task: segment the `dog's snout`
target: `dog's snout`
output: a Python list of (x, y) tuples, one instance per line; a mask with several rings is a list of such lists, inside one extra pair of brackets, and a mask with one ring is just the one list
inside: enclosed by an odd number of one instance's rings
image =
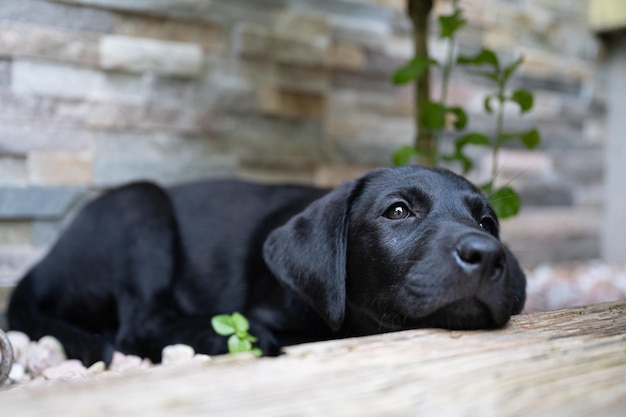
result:
[(496, 279), (501, 276), (505, 261), (505, 253), (500, 243), (492, 237), (476, 233), (468, 235), (460, 239), (456, 247), (456, 261), (467, 275), (480, 279)]

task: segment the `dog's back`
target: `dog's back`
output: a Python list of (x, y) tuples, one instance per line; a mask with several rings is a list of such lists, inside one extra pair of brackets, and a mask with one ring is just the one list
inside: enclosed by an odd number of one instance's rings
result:
[[(120, 349), (120, 332), (132, 333), (142, 331), (135, 328), (124, 329), (124, 317), (135, 314), (134, 308), (142, 300), (164, 310), (175, 304), (177, 312), (189, 316), (208, 316), (224, 312), (245, 311), (249, 291), (281, 292), (280, 287), (270, 275), (262, 259), (262, 245), (267, 234), (326, 191), (302, 186), (274, 187), (229, 180), (187, 184), (164, 189), (154, 184), (145, 182), (128, 185), (106, 194), (87, 205), (62, 235), (45, 258), (31, 269), (18, 285), (12, 297), (8, 312), (9, 325), (12, 329), (24, 331), (34, 340), (51, 333), (61, 341), (69, 355), (90, 364), (101, 358), (110, 359), (114, 349)], [(153, 351), (148, 355), (157, 359), (161, 351)], [(146, 317), (144, 325), (150, 326), (150, 318)], [(255, 283), (248, 282), (251, 276), (255, 277)], [(138, 350), (130, 346), (126, 350)]]

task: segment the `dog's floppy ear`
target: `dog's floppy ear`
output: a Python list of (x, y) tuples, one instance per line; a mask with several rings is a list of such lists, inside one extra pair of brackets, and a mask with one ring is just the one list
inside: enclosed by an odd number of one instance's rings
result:
[(506, 246), (504, 247), (506, 254), (507, 262), (507, 266), (509, 274), (509, 278), (511, 281), (512, 301), (511, 314), (518, 314), (523, 310), (526, 299), (526, 278), (524, 273), (517, 260), (510, 250)]
[(313, 202), (302, 212), (292, 218), (284, 225), (276, 229), (269, 235), (264, 244), (264, 258), (269, 268), (279, 281), (316, 311), (329, 325), (335, 331), (342, 327), (345, 311), (346, 287), (346, 259), (349, 201), (354, 182), (347, 182), (334, 189), (323, 197)]

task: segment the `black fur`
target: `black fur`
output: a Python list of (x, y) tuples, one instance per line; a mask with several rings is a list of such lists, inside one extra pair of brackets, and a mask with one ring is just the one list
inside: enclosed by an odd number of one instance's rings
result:
[(525, 299), (525, 277), (513, 255), (499, 242), (497, 218), (480, 192), (466, 180), (448, 171), (412, 167), (376, 170), (330, 191), (301, 186), (266, 186), (234, 181), (201, 182), (165, 189), (150, 183), (134, 183), (111, 192), (88, 204), (41, 262), (31, 269), (15, 289), (8, 312), (11, 329), (24, 331), (35, 339), (50, 333), (63, 343), (69, 357), (81, 359), (85, 364), (111, 359), (114, 350), (159, 360), (162, 347), (183, 342), (206, 354), (226, 353), (226, 338), (216, 335), (209, 324), (213, 315), (238, 311), (247, 316), (264, 352), (272, 355), (288, 344), (420, 327), (471, 329), (500, 327), (522, 310)]

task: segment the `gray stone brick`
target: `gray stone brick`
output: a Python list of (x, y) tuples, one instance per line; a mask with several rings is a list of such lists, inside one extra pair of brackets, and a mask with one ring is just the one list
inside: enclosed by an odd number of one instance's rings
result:
[(134, 156), (140, 159), (158, 160), (163, 159), (165, 164), (165, 160), (170, 158), (191, 160), (195, 158), (210, 157), (217, 152), (214, 141), (204, 137), (180, 136), (163, 132), (153, 133), (125, 132), (94, 132), (91, 137), (94, 154), (98, 157), (113, 159), (117, 158), (122, 159)]
[(89, 65), (96, 65), (98, 61), (98, 45), (99, 35), (93, 33), (72, 31), (32, 25), (0, 22), (0, 55), (43, 57), (66, 61), (83, 63)]
[(9, 86), (10, 84), (11, 78), (10, 73), (11, 75), (11, 64), (10, 60), (0, 59), (0, 88), (5, 88)]
[(36, 261), (42, 257), (45, 250), (28, 245), (0, 245), (0, 287), (14, 286)]
[(31, 243), (31, 236), (32, 230), (30, 222), (22, 221), (0, 221), (0, 241), (4, 245), (27, 245)]
[(261, 167), (278, 166), (287, 169), (308, 169), (325, 159), (322, 147), (322, 124), (319, 120), (302, 119), (298, 120), (270, 117), (260, 117), (253, 115), (246, 115), (224, 114), (216, 120), (217, 133), (225, 152), (234, 153), (244, 165)]
[(179, 105), (191, 102), (195, 96), (198, 85), (194, 80), (183, 78), (162, 77), (155, 74), (147, 74), (143, 76), (143, 93), (146, 100), (167, 105)]
[(578, 150), (574, 151), (567, 151), (552, 155), (556, 171), (571, 182), (582, 184), (600, 183), (603, 179), (604, 169), (603, 165), (604, 161), (604, 153), (599, 149), (588, 149), (583, 151)]
[[(82, 130), (74, 133), (80, 136), (86, 133), (85, 129), (101, 129), (180, 132), (188, 134), (204, 134), (210, 132), (211, 112), (209, 105), (219, 104), (221, 108), (237, 109), (246, 105), (250, 108), (254, 108), (254, 95), (249, 89), (246, 96), (237, 96), (237, 91), (228, 92), (228, 86), (219, 83), (212, 86), (200, 87), (196, 86), (196, 91), (192, 91), (191, 85), (187, 96), (176, 97), (174, 91), (163, 92), (169, 88), (175, 89), (175, 85), (163, 83), (158, 85), (158, 91), (146, 95), (156, 99), (145, 103), (116, 102), (106, 101), (84, 101), (75, 99), (17, 94), (6, 91), (0, 91), (0, 118), (6, 126), (0, 125), (0, 130), (15, 137), (21, 137), (29, 143), (35, 138), (29, 138), (31, 133), (41, 128), (52, 138), (61, 138), (61, 151), (65, 142), (73, 139), (59, 137), (72, 129)], [(21, 126), (26, 132), (19, 134), (14, 124), (16, 119), (29, 120), (29, 125)], [(65, 133), (53, 134), (57, 124)], [(162, 96), (168, 96), (172, 102), (168, 104)], [(54, 121), (54, 126), (48, 126), (49, 121)], [(0, 137), (0, 145), (6, 143)], [(10, 147), (15, 148), (16, 143)]]
[(240, 23), (235, 26), (233, 33), (233, 50), (238, 54), (244, 57), (264, 58), (270, 54), (271, 50), (271, 35), (269, 30), (270, 29), (262, 25), (245, 23)]
[(37, 94), (68, 98), (129, 101), (134, 102), (140, 101), (143, 97), (143, 86), (141, 78), (135, 75), (116, 73), (106, 73), (92, 69), (36, 60), (15, 60), (12, 66), (12, 90), (24, 94)]
[(286, 7), (290, 0), (262, 0), (251, 2), (247, 0), (219, 0), (212, 3), (206, 13), (193, 15), (190, 14), (184, 17), (197, 20), (198, 16), (201, 20), (217, 24), (230, 26), (240, 22), (249, 22), (268, 25), (273, 21), (274, 16), (277, 11)]
[(53, 125), (44, 125), (35, 123), (21, 124), (13, 124), (8, 122), (4, 122), (0, 124), (0, 154), (21, 156), (33, 151), (87, 151), (89, 148), (89, 133), (85, 131), (76, 130), (64, 127), (57, 127)]
[(379, 75), (383, 79), (391, 80), (391, 76), (395, 71), (396, 69), (405, 64), (407, 60), (403, 58), (397, 58), (383, 53), (373, 52), (368, 52), (367, 55), (366, 71)]
[(322, 125), (320, 121), (307, 119), (299, 120), (284, 119), (272, 117), (262, 117), (255, 115), (242, 115), (225, 113), (216, 118), (216, 135), (222, 138), (239, 139), (249, 145), (261, 149), (267, 142), (267, 150), (263, 153), (271, 153), (276, 151), (275, 145), (277, 140), (282, 141), (290, 141), (294, 143), (319, 143), (322, 139)]
[(27, 23), (39, 24), (43, 26), (49, 26), (97, 32), (108, 32), (112, 29), (113, 15), (111, 12), (92, 8), (77, 7), (73, 5), (41, 0), (4, 0), (0, 9), (0, 20)]
[(236, 161), (231, 157), (208, 157), (201, 159), (151, 159), (136, 157), (119, 158), (99, 157), (94, 162), (93, 182), (95, 186), (106, 187), (137, 180), (152, 180), (164, 184), (170, 184), (210, 178), (230, 177), (234, 176), (236, 169)]
[(360, 72), (364, 70), (366, 66), (366, 61), (367, 59), (363, 48), (359, 46), (347, 43), (339, 42), (335, 42), (329, 47), (327, 58), (327, 66), (331, 69), (341, 69), (349, 71)]
[(322, 39), (317, 42), (309, 40), (304, 40), (291, 38), (279, 37), (273, 36), (269, 47), (273, 59), (280, 63), (297, 66), (316, 67), (321, 67), (326, 64), (330, 43), (328, 39)]
[(27, 180), (27, 175), (26, 162), (24, 158), (5, 156), (0, 156), (0, 184), (5, 185), (24, 185)]
[(564, 182), (546, 181), (538, 181), (530, 183), (526, 183), (522, 181), (518, 181), (514, 187), (519, 194), (524, 206), (542, 207), (555, 206), (564, 206), (569, 207), (573, 206), (574, 200), (574, 191), (571, 185)]
[(39, 220), (33, 222), (31, 228), (31, 243), (37, 247), (50, 247), (58, 238), (60, 233), (63, 229), (63, 225), (67, 222), (61, 221), (45, 221)]
[(93, 6), (110, 9), (137, 12), (161, 16), (165, 16), (188, 20), (212, 22), (229, 25), (242, 21), (254, 22), (267, 24), (271, 21), (273, 12), (280, 8), (284, 8), (290, 0), (257, 0), (253, 3), (243, 0), (200, 1), (196, 0), (136, 0), (131, 1), (123, 0), (56, 0), (61, 2)]
[(523, 207), (519, 215), (504, 221), (502, 225), (502, 240), (515, 252), (523, 267), (531, 267), (542, 263), (590, 259), (597, 258), (599, 254), (599, 236), (602, 220), (601, 210), (591, 208), (570, 208), (560, 207), (530, 208)]
[(366, 48), (370, 50), (379, 52), (384, 50), (386, 44), (391, 36), (389, 27), (383, 23), (379, 23), (358, 19), (351, 17), (339, 17), (334, 15), (329, 17), (332, 38), (336, 40), (355, 44)]
[(331, 88), (331, 74), (327, 71), (322, 71), (318, 69), (301, 68), (293, 66), (283, 65), (279, 65), (274, 68), (273, 73), (274, 78), (272, 83), (277, 86), (292, 91), (319, 92), (328, 92)]
[(76, 188), (52, 187), (27, 187), (23, 188), (9, 187), (0, 187), (0, 219), (26, 219), (33, 218), (52, 219), (62, 217), (80, 198), (84, 192), (82, 189)]
[(391, 93), (397, 88), (390, 81), (389, 77), (382, 78), (376, 74), (366, 73), (355, 73), (348, 71), (337, 70), (331, 74), (331, 85), (337, 89), (350, 89), (360, 91), (374, 91), (382, 93)]
[(349, 142), (355, 142), (361, 144), (388, 144), (394, 146), (399, 146), (404, 144), (407, 138), (411, 137), (413, 130), (413, 126), (410, 120), (403, 118), (386, 117), (371, 113), (331, 113), (327, 116), (326, 135), (329, 139), (333, 140)]
[(87, 186), (91, 181), (91, 173), (92, 169), (90, 156), (86, 154), (61, 152), (33, 152), (28, 155), (27, 161), (27, 165), (29, 177), (29, 182), (34, 185), (58, 185)]
[(371, 113), (378, 114), (382, 116), (409, 117), (413, 116), (413, 98), (409, 91), (398, 89), (391, 94), (383, 94), (374, 92), (353, 90), (333, 90), (329, 96), (327, 109), (329, 113), (338, 113), (342, 112), (355, 113)]
[(229, 51), (230, 45), (230, 31), (221, 25), (204, 22), (194, 22), (168, 19), (151, 16), (144, 16), (136, 14), (122, 14), (117, 17), (114, 29), (114, 33), (121, 35), (199, 44), (207, 52), (224, 55)]
[(203, 54), (201, 46), (196, 44), (112, 35), (106, 35), (100, 39), (100, 65), (107, 70), (117, 70), (135, 73), (151, 73), (176, 77), (195, 78), (201, 73), (203, 61)]
[(353, 19), (359, 19), (367, 22), (363, 22), (361, 26), (370, 26), (374, 23), (378, 23), (381, 26), (389, 26), (392, 18), (392, 10), (386, 7), (380, 5), (372, 4), (372, 2), (359, 2), (357, 7), (354, 1), (346, 0), (291, 0), (291, 7), (293, 10), (324, 14), (332, 17), (337, 16)]
[(132, 1), (120, 0), (55, 0), (61, 3), (65, 3), (86, 6), (94, 6), (98, 8), (138, 12), (167, 16), (202, 15), (209, 11), (212, 2), (208, 2), (193, 0), (136, 0)]

